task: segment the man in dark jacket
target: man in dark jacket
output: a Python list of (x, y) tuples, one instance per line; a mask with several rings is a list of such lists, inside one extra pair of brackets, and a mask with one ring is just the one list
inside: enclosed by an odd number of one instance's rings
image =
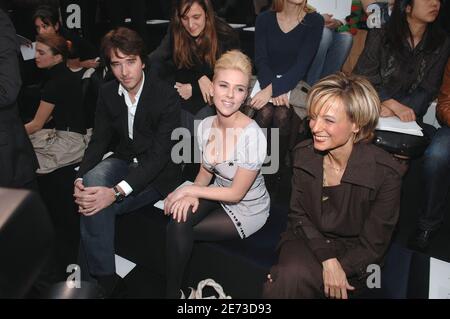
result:
[[(89, 274), (97, 280), (107, 296), (113, 293), (118, 282), (115, 272), (114, 242), (115, 220), (116, 215), (126, 213), (148, 204), (153, 203), (164, 197), (178, 185), (179, 181), (178, 169), (170, 158), (172, 144), (171, 137), (172, 131), (179, 126), (180, 116), (178, 98), (174, 89), (149, 72), (144, 72), (145, 64), (144, 41), (135, 31), (122, 27), (113, 30), (104, 37), (102, 45), (106, 57), (116, 80), (107, 83), (100, 89), (95, 120), (95, 130), (79, 170), (74, 191), (75, 200), (82, 215), (80, 222), (81, 231), (82, 257), (86, 258)], [(113, 156), (102, 160), (111, 142), (116, 142)]]
[(13, 25), (8, 16), (0, 8), (0, 115), (0, 187), (27, 188), (36, 189), (35, 176), (35, 171), (38, 166), (36, 156), (30, 141), (25, 131), (23, 124), (20, 120), (16, 102), (17, 96), (21, 86), (21, 80), (17, 56), (18, 52), (18, 46), (16, 40), (16, 33)]

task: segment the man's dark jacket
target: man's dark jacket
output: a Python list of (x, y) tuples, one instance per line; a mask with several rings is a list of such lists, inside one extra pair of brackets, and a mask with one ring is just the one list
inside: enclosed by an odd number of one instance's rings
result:
[(164, 196), (178, 185), (180, 181), (180, 172), (178, 166), (171, 161), (171, 150), (174, 143), (171, 139), (172, 131), (179, 127), (180, 117), (180, 111), (179, 100), (174, 89), (161, 80), (152, 72), (146, 72), (144, 86), (137, 107), (134, 120), (133, 141), (128, 136), (128, 110), (123, 97), (118, 94), (119, 82), (115, 79), (101, 87), (97, 104), (95, 123), (95, 130), (86, 152), (78, 173), (79, 178), (97, 165), (101, 161), (104, 154), (108, 152), (111, 141), (116, 144), (113, 157), (132, 162), (135, 157), (138, 161), (138, 165), (130, 169), (129, 173), (124, 179), (132, 188), (134, 193), (138, 193), (151, 184)]

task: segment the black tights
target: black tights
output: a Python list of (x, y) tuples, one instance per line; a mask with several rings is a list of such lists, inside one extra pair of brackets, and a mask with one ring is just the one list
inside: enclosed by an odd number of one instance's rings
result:
[(185, 269), (192, 251), (194, 241), (215, 241), (235, 239), (240, 237), (232, 221), (219, 203), (207, 200), (201, 200), (197, 210), (194, 214), (189, 210), (186, 222), (178, 222), (172, 219), (167, 226), (166, 254), (167, 264), (167, 278), (166, 297), (176, 299), (180, 298), (180, 290)]
[[(269, 129), (267, 133), (268, 145), (268, 154), (279, 157), (280, 169), (283, 169), (285, 165), (285, 159), (288, 149), (291, 131), (291, 125), (292, 109), (284, 106), (275, 106), (271, 103), (268, 103), (258, 111), (255, 120), (260, 127)], [(272, 143), (272, 136), (269, 128), (274, 127), (279, 129), (279, 140)], [(279, 148), (279, 154), (272, 154), (272, 150), (271, 148), (272, 144), (273, 143), (278, 144)]]
[(279, 128), (280, 136), (286, 136), (290, 134), (291, 118), (292, 113), (292, 109), (284, 106), (275, 106), (271, 103), (268, 103), (258, 111), (255, 120), (260, 127), (265, 128), (270, 128), (272, 127)]

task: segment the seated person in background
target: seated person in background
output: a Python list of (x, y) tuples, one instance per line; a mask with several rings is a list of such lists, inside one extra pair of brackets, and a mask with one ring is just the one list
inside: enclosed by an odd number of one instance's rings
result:
[(96, 59), (98, 55), (94, 46), (84, 39), (79, 36), (75, 33), (68, 30), (62, 26), (59, 20), (59, 15), (57, 9), (49, 6), (39, 6), (36, 10), (33, 16), (33, 21), (38, 35), (49, 34), (58, 34), (60, 35), (70, 42), (70, 53), (67, 62), (68, 67), (74, 71), (80, 68), (94, 68), (98, 67), (99, 63)]
[(275, 186), (271, 187), (272, 182), (277, 182), (282, 175), (285, 168), (285, 159), (288, 149), (291, 130), (291, 120), (292, 110), (289, 106), (288, 92), (295, 88), (300, 81), (306, 79), (307, 72), (317, 52), (322, 34), (324, 25), (323, 19), (318, 13), (312, 12), (308, 9), (306, 0), (275, 0), (270, 11), (259, 14), (256, 21), (255, 36), (255, 62), (258, 80), (262, 90), (255, 95), (250, 102), (252, 107), (258, 110), (256, 116), (256, 121), (260, 127), (267, 128), (275, 127), (279, 129), (279, 156), (281, 168), (276, 176), (271, 174), (268, 187), (275, 189)]
[[(175, 90), (150, 72), (144, 72), (145, 62), (144, 42), (135, 31), (125, 28), (118, 28), (109, 32), (102, 41), (102, 49), (116, 79), (101, 87), (97, 105), (95, 129), (75, 181), (74, 196), (81, 215), (80, 225), (81, 235), (80, 260), (86, 259), (88, 269), (83, 270), (97, 280), (98, 284), (103, 288), (106, 296), (110, 296), (119, 282), (115, 274), (114, 244), (116, 215), (123, 214), (157, 201), (180, 183), (178, 167), (170, 159), (172, 145), (171, 136), (173, 130), (180, 125), (179, 105)], [(112, 142), (115, 142), (114, 156), (101, 160)]]
[[(61, 167), (80, 162), (83, 157), (86, 146), (85, 136), (86, 132), (81, 94), (81, 80), (68, 69), (65, 62), (68, 55), (67, 41), (62, 36), (49, 34), (47, 35), (38, 35), (36, 39), (36, 55), (35, 59), (37, 67), (48, 70), (48, 76), (43, 85), (40, 103), (36, 113), (31, 121), (25, 124), (25, 129), (29, 135), (38, 159), (40, 168), (36, 171), (43, 175)], [(43, 129), (45, 124), (51, 120), (54, 124), (54, 129)]]
[[(202, 163), (194, 184), (177, 189), (166, 198), (164, 210), (173, 217), (167, 228), (167, 282), (166, 297), (171, 298), (180, 298), (180, 292), (184, 271), (191, 254), (194, 241), (215, 241), (249, 237), (263, 226), (268, 218), (270, 207), (270, 198), (265, 186), (260, 170), (266, 156), (267, 141), (257, 123), (239, 111), (240, 107), (247, 97), (252, 68), (249, 58), (239, 51), (234, 50), (226, 53), (217, 61), (214, 72), (213, 87), (210, 93), (218, 114), (204, 119), (198, 127), (198, 140), (202, 157)], [(214, 176), (214, 185), (209, 185)]]
[(399, 0), (395, 2), (390, 20), (382, 29), (373, 29), (369, 31), (364, 50), (353, 73), (366, 76), (375, 87), (382, 102), (381, 117), (397, 116), (401, 121), (417, 121), (423, 128), (426, 135), (432, 135), (434, 131), (432, 127), (422, 124), (422, 119), (432, 101), (437, 95), (441, 82), (444, 69), (450, 50), (450, 40), (445, 33), (439, 27), (437, 22), (440, 6), (440, 0)]
[(214, 109), (209, 105), (211, 101), (209, 93), (212, 84), (211, 79), (215, 62), (225, 51), (239, 47), (239, 41), (237, 35), (229, 25), (221, 19), (216, 17), (210, 0), (176, 0), (174, 4), (173, 15), (168, 32), (158, 48), (150, 55), (149, 62), (152, 67), (156, 64), (165, 68), (165, 74), (174, 74), (174, 78), (169, 79), (170, 83), (175, 86), (181, 99), (181, 126), (189, 129), (194, 136), (194, 120), (200, 120), (214, 114)]
[(245, 24), (249, 26), (253, 26), (255, 21), (255, 9), (253, 0), (212, 0), (214, 8), (217, 13), (217, 15), (225, 19), (229, 23), (234, 23)]
[(411, 244), (414, 249), (425, 250), (429, 245), (432, 235), (436, 234), (444, 219), (446, 210), (448, 206), (448, 196), (450, 188), (450, 59), (448, 59), (437, 107), (437, 116), (442, 126), (436, 133), (426, 151), (425, 150), (423, 175), (425, 202), (418, 223), (417, 229), (411, 240)]
[[(340, 71), (351, 49), (353, 41), (353, 37), (351, 33), (347, 32), (339, 32), (338, 29), (342, 26), (346, 24), (345, 20), (338, 20), (333, 17), (334, 12), (319, 12), (322, 16), (324, 18), (325, 24), (320, 44), (314, 59), (311, 65), (306, 78), (306, 82), (311, 85), (314, 85), (317, 81), (326, 76), (334, 73)], [(344, 0), (349, 6), (351, 6), (352, 0)]]
[(309, 93), (308, 102), (310, 123), (313, 139), (300, 143), (295, 150), (294, 168), (288, 228), (282, 236), (278, 264), (272, 267), (262, 295), (266, 298), (327, 298), (346, 299), (350, 296), (362, 293), (366, 287), (367, 265), (380, 264), (388, 248), (399, 214), (402, 174), (402, 167), (391, 155), (370, 143), (379, 116), (380, 102), (376, 91), (365, 78), (338, 73), (327, 77), (318, 82)]

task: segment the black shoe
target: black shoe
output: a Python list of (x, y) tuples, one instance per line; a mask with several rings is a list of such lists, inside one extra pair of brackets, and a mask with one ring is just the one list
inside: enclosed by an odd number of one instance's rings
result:
[(112, 275), (102, 276), (96, 276), (97, 281), (98, 285), (102, 292), (100, 297), (103, 299), (119, 299), (127, 297), (127, 291), (125, 283), (123, 279), (116, 274)]
[(409, 244), (410, 248), (423, 252), (425, 252), (428, 248), (430, 244), (431, 238), (435, 235), (436, 231), (428, 229), (429, 230), (417, 229), (411, 238)]

